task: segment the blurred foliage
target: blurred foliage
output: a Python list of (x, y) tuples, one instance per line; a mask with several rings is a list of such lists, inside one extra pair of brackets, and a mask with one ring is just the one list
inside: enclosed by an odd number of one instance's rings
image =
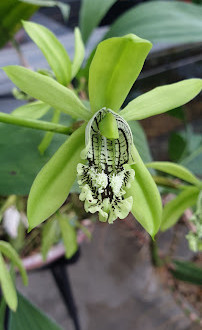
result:
[[(109, 29), (104, 38), (122, 36), (129, 33), (133, 33), (152, 42), (161, 42), (182, 43), (198, 41), (202, 41), (202, 24), (201, 17), (202, 13), (201, 0), (197, 0), (194, 4), (181, 1), (150, 1), (136, 5), (118, 17)], [(80, 13), (80, 26), (84, 42), (87, 42), (92, 32), (98, 25), (112, 5), (117, 1), (115, 0), (105, 1), (83, 0)]]
[(202, 135), (194, 132), (190, 124), (186, 124), (185, 130), (171, 133), (169, 140), (168, 150), (169, 152), (169, 156), (171, 160), (177, 162), (186, 167), (194, 173), (200, 177), (202, 176)]
[(20, 330), (24, 329), (35, 330), (61, 330), (61, 328), (46, 315), (29, 301), (19, 293), (18, 294), (18, 307), (16, 312), (15, 313), (11, 312), (9, 314), (9, 323), (8, 330)]
[(174, 269), (171, 270), (171, 271), (175, 278), (187, 282), (197, 285), (202, 285), (202, 268), (199, 267), (192, 263), (185, 261), (180, 261), (174, 260)]
[(39, 6), (34, 5), (30, 4), (24, 3), (18, 0), (1, 0), (0, 3), (0, 48), (4, 46), (14, 35), (22, 26), (21, 20), (24, 19), (24, 20), (28, 20), (33, 14), (35, 12), (38, 10)]
[(0, 3), (0, 48), (2, 48), (8, 41), (12, 39), (15, 34), (22, 26), (22, 20), (28, 20), (41, 6), (52, 7), (57, 6), (60, 10), (62, 14), (65, 22), (68, 20), (69, 14), (70, 6), (59, 1), (47, 0), (1, 0)]

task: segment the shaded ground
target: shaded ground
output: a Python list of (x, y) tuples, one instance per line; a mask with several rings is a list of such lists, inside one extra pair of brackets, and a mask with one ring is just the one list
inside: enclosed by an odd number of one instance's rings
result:
[[(81, 249), (82, 255), (78, 262), (74, 265), (68, 267), (68, 271), (70, 276), (82, 326), (82, 330), (109, 330), (113, 329), (120, 330), (164, 330), (168, 329), (177, 330), (199, 330), (199, 327), (193, 325), (175, 302), (169, 291), (163, 288), (158, 277), (155, 273), (151, 266), (147, 244), (140, 244), (134, 236), (132, 231), (122, 221), (116, 221), (113, 226), (97, 223), (95, 228), (92, 243), (82, 245)], [(28, 288), (24, 288), (18, 279), (20, 291), (21, 291), (40, 307), (50, 315), (65, 329), (69, 330), (73, 329), (70, 319), (67, 314), (52, 277), (48, 271), (30, 273), (30, 282)]]

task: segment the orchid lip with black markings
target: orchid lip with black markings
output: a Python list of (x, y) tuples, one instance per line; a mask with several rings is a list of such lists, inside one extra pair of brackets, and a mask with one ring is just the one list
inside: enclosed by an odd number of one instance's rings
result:
[[(82, 151), (81, 156), (82, 158), (87, 160), (87, 165), (78, 164), (77, 168), (78, 176), (78, 183), (81, 189), (80, 200), (84, 201), (85, 210), (92, 213), (99, 212), (99, 219), (102, 221), (111, 223), (118, 218), (124, 219), (130, 211), (132, 207), (133, 200), (131, 196), (125, 199), (124, 200), (125, 189), (130, 187), (130, 185), (134, 178), (135, 173), (133, 169), (125, 169), (124, 165), (134, 163), (131, 155), (131, 151), (133, 143), (133, 137), (129, 126), (123, 118), (109, 109), (103, 108), (96, 113), (89, 122), (86, 128), (86, 148)], [(111, 113), (115, 117), (119, 135), (118, 139), (111, 139), (107, 138), (100, 133), (99, 124), (103, 119), (107, 113)]]

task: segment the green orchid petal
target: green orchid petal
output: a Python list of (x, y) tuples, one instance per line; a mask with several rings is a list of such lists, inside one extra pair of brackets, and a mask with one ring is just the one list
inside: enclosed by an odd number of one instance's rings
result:
[(128, 121), (133, 120), (140, 120), (152, 116), (166, 112), (173, 109), (181, 106), (192, 100), (195, 96), (199, 94), (202, 89), (202, 79), (188, 79), (176, 83), (156, 88), (138, 97), (132, 101), (121, 111), (121, 115), (124, 119)]
[(80, 31), (78, 28), (75, 28), (74, 32), (75, 38), (75, 51), (74, 58), (72, 64), (72, 79), (75, 77), (79, 70), (81, 66), (85, 56), (85, 48), (82, 39)]
[(137, 220), (153, 238), (158, 231), (161, 223), (162, 209), (162, 204), (160, 195), (156, 185), (152, 177), (142, 161), (134, 145), (134, 152), (133, 157), (136, 163), (133, 165), (127, 165), (127, 169), (129, 167), (135, 171), (135, 176), (134, 180), (131, 184), (131, 187), (126, 189), (126, 197), (131, 196), (133, 199), (132, 212), (134, 216)]
[(89, 76), (89, 97), (92, 111), (95, 112), (104, 107), (111, 109), (117, 112), (120, 108), (142, 68), (145, 60), (152, 46), (150, 42), (140, 38), (132, 34), (130, 34), (123, 37), (114, 38), (103, 41), (98, 46), (90, 67)]
[(32, 229), (52, 215), (65, 201), (76, 178), (76, 169), (77, 165), (81, 160), (80, 155), (81, 151), (84, 147), (85, 124), (84, 124), (70, 136), (67, 140), (58, 150), (45, 166), (42, 169), (37, 176), (31, 188), (28, 200), (28, 207), (27, 211), (28, 215), (29, 228)]
[(54, 108), (60, 111), (68, 114), (74, 118), (89, 120), (91, 116), (90, 112), (83, 104), (73, 91), (63, 86), (51, 78), (22, 67), (13, 65), (5, 67), (3, 69), (14, 84), (15, 84), (23, 91), (29, 95), (50, 105)]
[(69, 84), (71, 80), (71, 62), (69, 57), (64, 47), (56, 37), (50, 30), (43, 26), (39, 24), (31, 22), (27, 22), (23, 21), (23, 26), (27, 33), (30, 37), (36, 44), (41, 50), (50, 66), (54, 73), (58, 82), (65, 86)]

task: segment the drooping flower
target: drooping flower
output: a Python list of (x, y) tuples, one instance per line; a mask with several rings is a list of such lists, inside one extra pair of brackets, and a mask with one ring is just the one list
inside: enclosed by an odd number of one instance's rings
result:
[[(118, 218), (124, 219), (130, 211), (132, 207), (133, 200), (132, 196), (128, 197), (124, 200), (125, 189), (130, 187), (133, 180), (135, 173), (133, 169), (125, 169), (124, 165), (132, 163), (132, 153), (133, 137), (129, 126), (123, 118), (109, 109), (103, 108), (96, 113), (89, 122), (86, 128), (86, 147), (82, 153), (82, 158), (87, 159), (87, 166), (79, 163), (77, 167), (78, 176), (78, 180), (81, 190), (80, 199), (85, 202), (85, 210), (92, 213), (99, 212), (99, 217), (100, 221), (107, 221), (111, 223)], [(108, 114), (114, 116), (118, 131), (118, 136), (115, 138), (108, 138), (101, 134), (99, 124), (105, 119)], [(110, 116), (109, 120), (112, 120)]]
[(118, 217), (123, 218), (131, 211), (136, 218), (153, 238), (160, 226), (161, 221), (162, 207), (161, 199), (155, 183), (140, 157), (133, 142), (130, 129), (126, 121), (143, 119), (178, 107), (188, 102), (202, 90), (202, 79), (190, 79), (169, 85), (156, 88), (132, 100), (124, 109), (120, 111), (121, 107), (140, 72), (147, 56), (152, 46), (150, 42), (131, 34), (126, 36), (108, 39), (101, 42), (98, 46), (91, 64), (89, 72), (89, 92), (90, 110), (86, 108), (75, 94), (49, 77), (43, 76), (21, 67), (11, 66), (4, 69), (13, 82), (22, 90), (28, 94), (77, 119), (82, 119), (86, 122), (70, 136), (38, 174), (32, 186), (28, 201), (28, 211), (29, 229), (33, 228), (49, 217), (64, 203), (77, 176), (81, 190), (80, 199), (84, 201), (86, 210), (93, 213), (98, 211), (100, 220), (112, 222)]

